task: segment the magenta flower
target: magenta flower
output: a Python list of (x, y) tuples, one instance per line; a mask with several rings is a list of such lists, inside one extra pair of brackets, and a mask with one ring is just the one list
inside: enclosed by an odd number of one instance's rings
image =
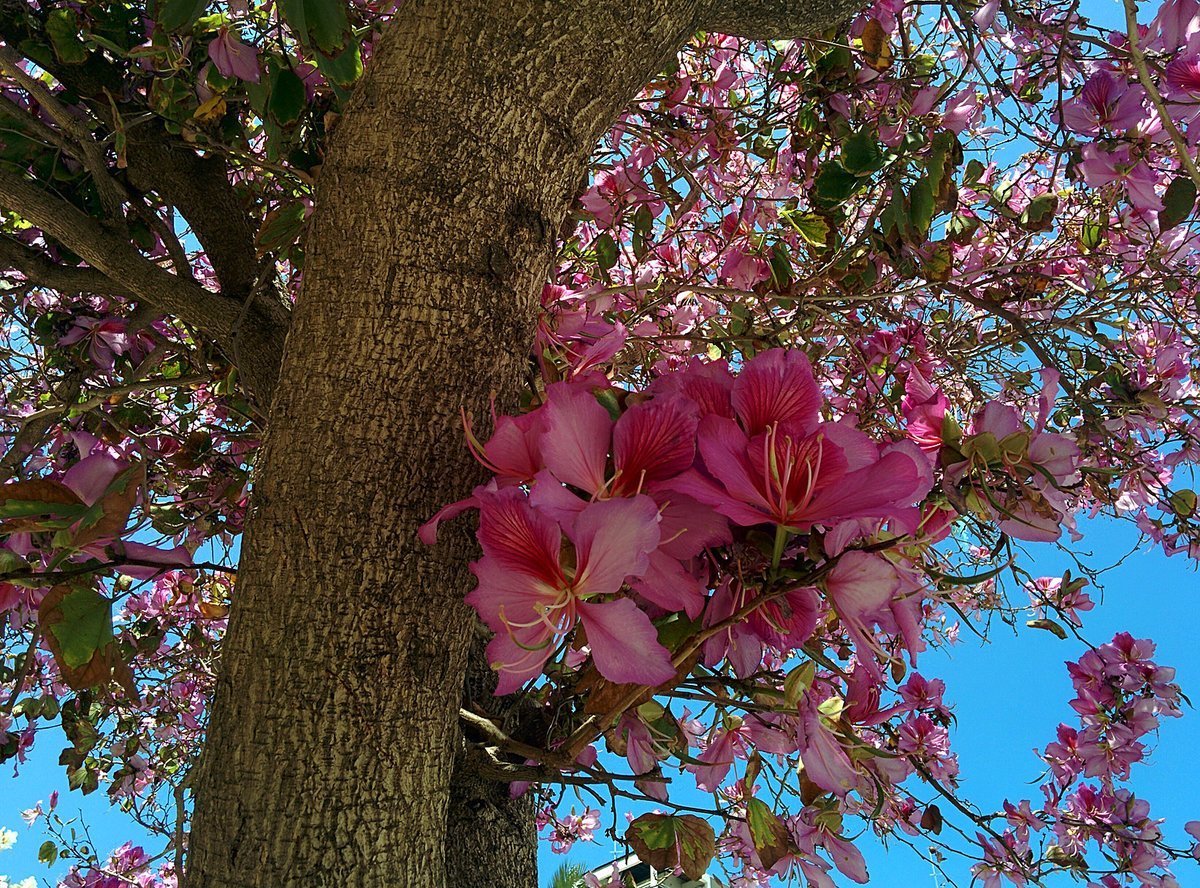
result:
[(128, 352), (133, 344), (131, 336), (127, 333), (127, 323), (122, 319), (115, 318), (101, 319), (86, 317), (80, 317), (75, 320), (75, 326), (57, 342), (61, 346), (73, 345), (85, 340), (88, 344), (88, 353), (90, 361), (107, 374), (113, 371), (117, 357)]
[(665, 485), (714, 508), (738, 525), (773, 523), (798, 532), (846, 518), (891, 516), (920, 499), (932, 485), (928, 461), (909, 441), (882, 450), (864, 434), (844, 423), (823, 423), (818, 420), (822, 399), (806, 357), (798, 352), (771, 349), (750, 360), (731, 388), (730, 399), (737, 422), (715, 411), (705, 416), (698, 427), (703, 470), (691, 470)]
[(519, 489), (511, 488), (481, 496), (479, 539), (485, 556), (471, 566), (479, 585), (466, 598), (496, 635), (488, 647), (489, 660), (501, 674), (497, 694), (511, 693), (539, 673), (560, 639), (582, 622), (594, 662), (601, 675), (613, 682), (656, 686), (675, 676), (669, 653), (658, 642), (655, 627), (631, 599), (593, 600), (618, 593), (628, 577), (641, 575), (648, 567), (650, 553), (659, 546), (658, 510), (653, 501), (645, 496), (596, 502), (581, 510), (566, 535), (571, 546), (564, 558), (562, 526), (536, 509)]
[(1142, 121), (1145, 116), (1143, 105), (1144, 92), (1140, 86), (1131, 86), (1125, 79), (1114, 77), (1110, 72), (1101, 70), (1092, 75), (1074, 98), (1063, 105), (1062, 123), (1075, 132), (1096, 136), (1103, 130), (1118, 132), (1129, 130)]
[(213, 63), (222, 76), (257, 83), (260, 78), (257, 49), (244, 43), (226, 26), (219, 29), (218, 36), (209, 44), (208, 53)]
[(1169, 53), (1188, 44), (1200, 33), (1200, 4), (1195, 0), (1164, 0), (1151, 24), (1147, 35), (1149, 39), (1148, 46)]
[(933, 387), (917, 369), (913, 368), (909, 372), (905, 385), (905, 394), (901, 402), (901, 411), (906, 421), (906, 430), (909, 437), (926, 453), (936, 455), (942, 447), (942, 428), (949, 402), (944, 393)]
[(1166, 68), (1164, 81), (1165, 87), (1164, 91), (1168, 97), (1188, 101), (1194, 101), (1200, 98), (1200, 51), (1189, 55), (1181, 56), (1173, 60)]
[[(577, 488), (590, 496), (626, 496), (650, 489), (687, 469), (694, 460), (697, 421), (696, 408), (682, 398), (666, 396), (630, 406), (615, 423), (587, 384), (560, 383), (550, 387), (545, 408), (545, 430), (541, 440), (541, 452), (545, 465), (558, 480)], [(613, 472), (609, 471), (609, 450), (613, 453)]]
[(793, 531), (806, 531), (816, 524), (829, 524), (846, 518), (892, 516), (916, 502), (929, 488), (929, 467), (916, 447), (907, 441), (882, 451), (864, 434), (842, 423), (823, 423), (812, 435), (797, 439), (774, 427), (750, 438), (735, 422), (710, 416), (700, 424), (700, 446), (705, 472), (693, 470), (672, 483), (672, 488), (710, 505), (733, 522), (746, 527), (770, 522)]
[(1161, 210), (1163, 205), (1156, 191), (1158, 177), (1142, 160), (1133, 160), (1129, 146), (1122, 145), (1110, 152), (1103, 151), (1093, 142), (1082, 147), (1083, 162), (1079, 166), (1079, 170), (1087, 184), (1095, 188), (1114, 183), (1121, 183), (1124, 187), (1134, 210), (1140, 212)]

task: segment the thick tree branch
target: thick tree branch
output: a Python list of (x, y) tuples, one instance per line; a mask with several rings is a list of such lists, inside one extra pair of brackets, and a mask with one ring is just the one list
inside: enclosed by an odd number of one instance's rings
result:
[(0, 238), (0, 267), (18, 270), (31, 284), (70, 294), (81, 293), (128, 298), (135, 296), (132, 291), (94, 268), (61, 265), (52, 261), (39, 251), (7, 238)]
[(70, 204), (47, 193), (28, 180), (10, 172), (0, 171), (0, 203), (64, 244), (109, 279), (127, 287), (135, 297), (190, 324), (212, 339), (239, 369), (253, 397), (265, 410), (274, 387), (288, 323), (287, 310), (274, 299), (247, 297), (247, 302), (208, 291), (194, 281), (176, 276), (142, 256), (123, 235), (114, 232)]
[(178, 210), (188, 222), (210, 261), (224, 295), (241, 299), (250, 294), (259, 276), (260, 266), (254, 247), (255, 230), (230, 181), (225, 161), (217, 156), (201, 157), (189, 146), (171, 144), (171, 137), (162, 131), (149, 133), (144, 125), (129, 132), (128, 163), (128, 178), (133, 187), (144, 193), (154, 192)]
[(69, 141), (76, 146), (72, 153), (83, 162), (91, 174), (103, 206), (110, 216), (117, 217), (125, 196), (123, 189), (111, 176), (105, 160), (105, 149), (97, 142), (87, 126), (71, 114), (45, 84), (28, 73), (24, 67), (28, 62), (8, 46), (0, 45), (0, 69), (6, 73), (41, 106), (61, 129)]
[(701, 22), (704, 29), (736, 36), (765, 40), (810, 36), (840, 22), (865, 5), (861, 0), (713, 0)]

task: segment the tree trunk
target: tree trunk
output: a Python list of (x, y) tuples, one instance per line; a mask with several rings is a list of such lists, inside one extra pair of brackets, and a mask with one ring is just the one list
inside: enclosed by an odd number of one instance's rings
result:
[[(198, 775), (187, 881), (192, 888), (250, 886), (443, 887), (452, 871), (457, 885), (534, 885), (530, 850), (502, 872), (446, 862), (449, 827), (470, 821), (447, 816), (471, 617), (463, 603), (474, 549), (469, 528), (451, 526), (433, 549), (417, 544), (415, 528), (442, 504), (466, 495), (480, 474), (463, 449), (459, 410), (482, 420), (493, 396), (510, 401), (526, 366), (540, 294), (558, 232), (592, 147), (619, 109), (692, 33), (698, 0), (532, 0), (515, 2), (405, 2), (332, 139), (308, 242), (304, 289), (292, 319), (256, 487), (202, 774)], [(449, 854), (476, 854), (457, 833)], [(512, 845), (528, 841), (528, 820), (512, 833)], [(520, 804), (497, 809), (528, 817)]]

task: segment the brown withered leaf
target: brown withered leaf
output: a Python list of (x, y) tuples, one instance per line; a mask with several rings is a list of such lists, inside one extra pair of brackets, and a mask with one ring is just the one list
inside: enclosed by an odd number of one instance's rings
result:
[[(114, 680), (136, 701), (139, 697), (133, 675), (128, 664), (121, 659), (116, 643), (109, 638), (107, 642), (92, 649), (90, 658), (80, 664), (72, 665), (68, 660), (63, 643), (54, 628), (66, 619), (63, 609), (63, 601), (72, 594), (88, 594), (88, 590), (79, 590), (65, 584), (52, 587), (39, 605), (38, 622), (45, 645), (53, 655), (65, 682), (75, 690), (103, 686)], [(103, 598), (98, 593), (94, 593), (97, 599)]]
[(669, 871), (679, 867), (689, 880), (701, 880), (715, 854), (715, 835), (709, 823), (694, 815), (674, 815), (651, 813), (642, 815), (632, 821), (625, 835), (626, 839), (642, 861), (659, 870)]
[(116, 478), (107, 493), (100, 499), (99, 504), (102, 514), (95, 524), (82, 529), (73, 541), (78, 546), (82, 547), (95, 540), (118, 537), (124, 531), (133, 508), (146, 481), (145, 464), (135, 463)]
[(6, 533), (12, 533), (37, 530), (46, 519), (58, 517), (54, 505), (82, 506), (83, 502), (71, 489), (57, 480), (40, 478), (14, 482), (0, 486), (0, 514), (5, 514), (19, 503), (45, 504), (46, 508), (35, 514), (26, 514), (0, 520), (0, 525)]
[(883, 27), (879, 21), (872, 19), (866, 24), (861, 38), (863, 50), (867, 64), (879, 71), (884, 71), (892, 67), (893, 57), (892, 49)]

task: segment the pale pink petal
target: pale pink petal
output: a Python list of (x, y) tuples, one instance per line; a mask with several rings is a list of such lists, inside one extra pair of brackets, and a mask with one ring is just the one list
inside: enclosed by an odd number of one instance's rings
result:
[(543, 470), (536, 475), (529, 497), (530, 504), (539, 512), (551, 518), (559, 524), (568, 535), (572, 532), (577, 517), (589, 503), (570, 491), (548, 470)]
[(684, 494), (671, 492), (661, 494), (655, 497), (660, 507), (660, 527), (661, 539), (660, 550), (681, 561), (696, 555), (708, 547), (721, 545), (731, 542), (732, 538), (727, 519), (710, 506)]
[(832, 859), (839, 872), (856, 882), (860, 884), (867, 884), (869, 880), (865, 859), (859, 849), (847, 840), (826, 833), (822, 843), (829, 852)]
[(670, 612), (684, 611), (691, 619), (697, 617), (704, 607), (705, 595), (705, 585), (687, 571), (679, 561), (664, 552), (661, 548), (649, 554), (649, 567), (642, 576), (630, 581), (630, 585), (644, 598)]
[(889, 602), (899, 586), (899, 578), (894, 567), (887, 559), (875, 554), (859, 551), (850, 551), (843, 554), (826, 578), (827, 595), (842, 619), (862, 621), (877, 613)]
[(62, 477), (62, 483), (72, 490), (88, 505), (94, 505), (103, 495), (119, 474), (129, 468), (130, 463), (115, 458), (105, 452), (99, 452), (85, 458), (70, 468)]
[(1013, 538), (1035, 542), (1051, 542), (1060, 538), (1062, 516), (1047, 504), (1036, 504), (1023, 499), (1005, 504), (1005, 510), (1007, 514), (1001, 515), (997, 523), (1000, 530)]
[(130, 541), (119, 541), (110, 547), (118, 558), (128, 558), (140, 563), (136, 564), (121, 564), (116, 566), (121, 572), (137, 579), (153, 579), (167, 569), (192, 567), (193, 563), (192, 555), (183, 547), (174, 547), (170, 549), (162, 549)]
[(810, 711), (805, 718), (805, 745), (801, 752), (801, 758), (806, 776), (821, 788), (843, 797), (857, 785), (858, 777), (845, 751), (834, 735), (822, 725), (818, 716)]
[(648, 496), (640, 495), (635, 497), (607, 500), (589, 504), (577, 517), (572, 535), (577, 555), (577, 573), (573, 584), (577, 595), (581, 597), (615, 592), (620, 589), (626, 577), (643, 575), (649, 564), (649, 553), (657, 549), (660, 539), (657, 505)]

